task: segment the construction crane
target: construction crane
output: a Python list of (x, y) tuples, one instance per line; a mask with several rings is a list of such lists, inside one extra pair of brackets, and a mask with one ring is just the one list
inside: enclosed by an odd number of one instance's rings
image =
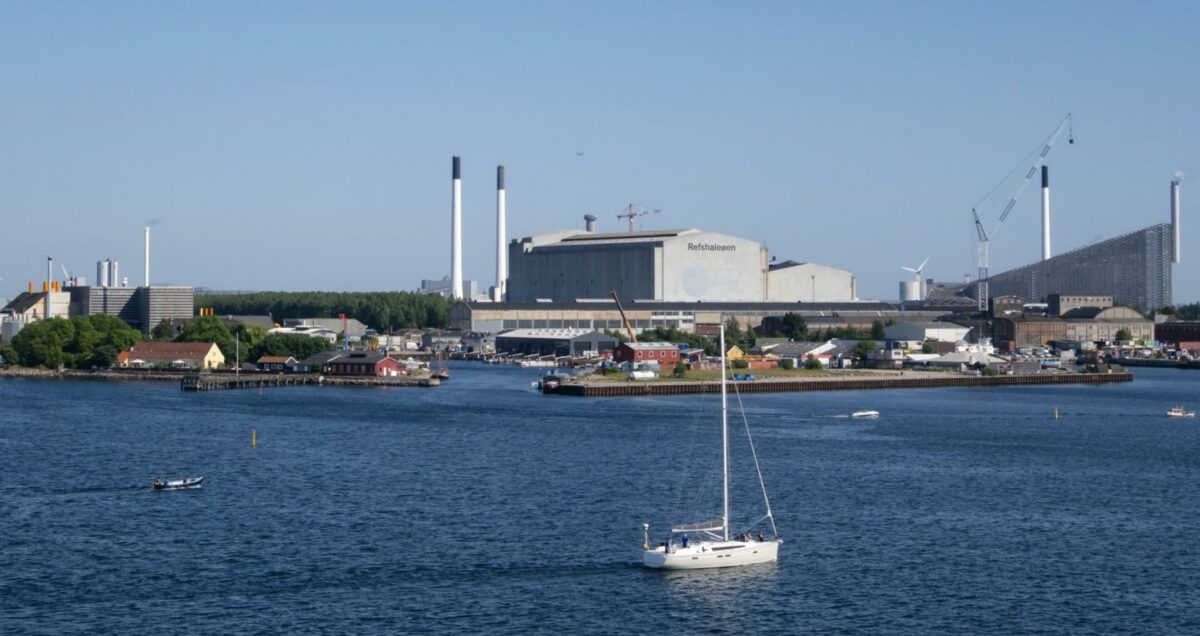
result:
[(622, 320), (623, 325), (632, 343), (637, 343), (637, 338), (631, 324), (627, 318), (624, 311), (617, 294), (616, 290), (611, 290), (610, 294), (616, 304)]
[(641, 216), (660, 213), (661, 209), (654, 209), (641, 205), (631, 203), (627, 207), (625, 212), (617, 215), (617, 219), (628, 219), (628, 232), (634, 232), (634, 219)]
[[(1068, 143), (1074, 143), (1071, 113), (1068, 113), (1046, 140), (1028, 155), (977, 203), (972, 209), (972, 215), (976, 231), (978, 244), (978, 269), (977, 292), (978, 308), (981, 312), (987, 310), (989, 299), (989, 245), (1001, 225), (1005, 221), (1030, 182), (1045, 162), (1047, 156), (1064, 129), (1068, 131)], [(1012, 193), (990, 232), (985, 229), (980, 217), (979, 208), (993, 197), (1001, 187), (1008, 183), (1021, 168), (1029, 164), (1030, 160), (1034, 161)]]

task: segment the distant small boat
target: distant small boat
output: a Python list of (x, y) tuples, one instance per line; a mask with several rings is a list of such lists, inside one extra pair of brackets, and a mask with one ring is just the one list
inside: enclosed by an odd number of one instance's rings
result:
[(431, 376), (440, 380), (448, 380), (450, 377), (450, 373), (449, 369), (445, 367), (441, 367), (433, 372)]
[(861, 411), (856, 411), (851, 414), (851, 418), (876, 418), (880, 415), (879, 411), (873, 410), (859, 410)]
[(203, 477), (199, 476), (197, 477), (191, 477), (172, 480), (165, 480), (157, 478), (153, 479), (152, 485), (155, 490), (165, 490), (188, 489), (201, 488)]
[(561, 377), (552, 373), (548, 373), (537, 381), (537, 388), (544, 393), (555, 393), (557, 392), (562, 381)]
[(1195, 417), (1195, 412), (1191, 411), (1187, 411), (1181, 406), (1176, 406), (1166, 412), (1166, 416), (1173, 418), (1191, 418)]

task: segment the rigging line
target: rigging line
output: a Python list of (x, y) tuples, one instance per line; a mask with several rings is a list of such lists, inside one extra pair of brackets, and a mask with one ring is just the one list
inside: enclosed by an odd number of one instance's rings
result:
[(745, 413), (737, 383), (735, 381), (734, 386), (734, 393), (737, 398), (739, 407), (743, 421), (746, 434), (751, 451), (756, 471), (766, 507), (766, 517), (770, 520), (773, 536), (777, 538), (778, 534), (764, 481), (762, 477), (760, 467), (748, 424), (748, 420)]
[(1051, 133), (1048, 137), (1039, 144), (1027, 155), (998, 183), (971, 208), (975, 209), (979, 209), (981, 205), (991, 197), (999, 188), (1005, 184), (1022, 168), (1049, 143), (1058, 134), (1064, 123), (1070, 122), (1069, 114)]
[[(674, 508), (671, 513), (681, 513), (685, 510), (684, 503), (685, 492), (689, 479), (690, 468), (696, 453), (696, 448), (702, 415), (702, 408), (698, 404), (692, 414), (690, 434), (687, 435), (688, 439), (686, 446), (681, 445), (676, 447), (682, 452), (677, 454), (678, 463), (683, 465), (676, 487)], [(687, 502), (691, 504), (696, 503), (695, 499), (697, 495), (692, 488), (693, 501)]]
[(759, 523), (765, 519), (768, 519), (772, 518), (768, 515), (763, 515), (748, 525), (738, 530), (736, 534), (741, 534), (753, 530)]

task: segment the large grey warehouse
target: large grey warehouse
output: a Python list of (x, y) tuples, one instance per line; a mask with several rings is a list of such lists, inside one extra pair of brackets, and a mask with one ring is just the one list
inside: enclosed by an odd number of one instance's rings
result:
[(572, 302), (577, 300), (606, 298), (615, 290), (622, 300), (649, 300), (671, 302), (840, 302), (856, 300), (856, 281), (850, 272), (820, 265), (790, 261), (771, 263), (766, 248), (754, 240), (695, 229), (679, 229), (613, 233), (600, 233), (584, 230), (568, 230), (513, 239), (508, 248), (507, 300), (511, 302)]

